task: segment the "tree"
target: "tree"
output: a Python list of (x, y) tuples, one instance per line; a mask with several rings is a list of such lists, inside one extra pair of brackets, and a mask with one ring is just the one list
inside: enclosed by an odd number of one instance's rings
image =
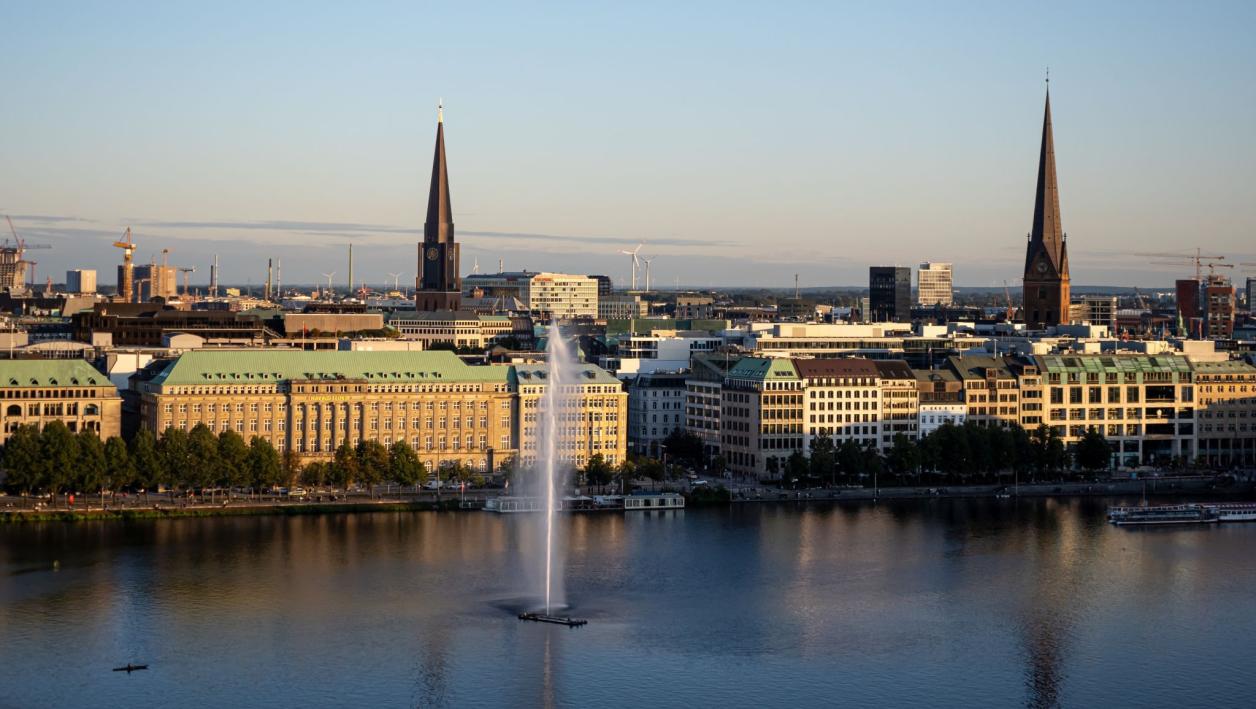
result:
[(19, 426), (10, 436), (3, 449), (3, 463), (6, 471), (5, 486), (11, 492), (29, 493), (43, 489), (45, 485), (42, 475), (44, 470), (39, 430), (35, 425), (25, 424)]
[(591, 486), (602, 486), (607, 484), (611, 481), (613, 474), (613, 469), (606, 461), (603, 455), (599, 453), (591, 456), (583, 471), (586, 483)]
[(249, 442), (242, 467), (249, 485), (258, 489), (266, 489), (278, 485), (284, 481), (284, 470), (280, 456), (268, 440), (259, 436), (254, 436)]
[(155, 489), (161, 484), (166, 482), (165, 467), (165, 460), (159, 448), (156, 438), (152, 432), (146, 429), (140, 429), (132, 439), (130, 447), (130, 457), (135, 471), (136, 481), (144, 490)]
[(390, 459), (388, 448), (376, 440), (363, 440), (356, 448), (358, 479), (365, 484), (373, 485), (381, 481), (389, 471)]
[(189, 465), (186, 469), (186, 480), (190, 487), (201, 489), (211, 487), (216, 483), (221, 465), (217, 437), (209, 427), (203, 423), (198, 423), (192, 429), (188, 437), (188, 447)]
[(1109, 467), (1111, 459), (1111, 448), (1103, 434), (1097, 429), (1089, 429), (1075, 447), (1075, 457), (1078, 465), (1087, 471), (1094, 472)]
[(293, 449), (285, 449), (282, 455), (282, 481), (290, 485), (304, 472), (301, 465), (299, 456)]
[(833, 440), (827, 436), (818, 436), (811, 442), (811, 451), (809, 463), (810, 476), (822, 480), (828, 480), (831, 484), (836, 478), (836, 450)]
[(55, 494), (70, 485), (78, 456), (78, 446), (75, 436), (62, 421), (54, 420), (44, 427), (40, 435), (40, 448), (45, 478), (46, 488)]
[(669, 458), (674, 462), (683, 462), (695, 467), (701, 465), (703, 461), (703, 445), (701, 439), (686, 430), (677, 428), (672, 430), (664, 440), (663, 444)]
[(72, 476), (72, 487), (81, 492), (92, 492), (102, 490), (106, 482), (106, 463), (104, 447), (99, 437), (92, 431), (85, 429), (77, 433), (76, 440), (77, 453)]
[(220, 434), (217, 441), (219, 469), (216, 479), (218, 484), (224, 487), (231, 488), (250, 487), (254, 485), (256, 478), (249, 469), (250, 463), (248, 459), (251, 449), (240, 434), (232, 430), (227, 430)]
[(836, 450), (836, 461), (841, 472), (848, 480), (858, 480), (865, 474), (865, 456), (862, 447), (853, 440), (847, 439)]
[(921, 455), (918, 445), (904, 434), (898, 433), (893, 436), (892, 445), (887, 457), (887, 462), (890, 470), (898, 476), (906, 476), (914, 474), (920, 464)]
[(157, 449), (160, 454), (161, 460), (162, 481), (172, 487), (186, 485), (189, 479), (188, 471), (191, 466), (191, 458), (189, 446), (189, 437), (186, 431), (173, 427), (166, 429), (157, 444)]
[(807, 477), (810, 470), (810, 464), (805, 455), (800, 450), (796, 450), (786, 459), (786, 476), (792, 480), (794, 479), (801, 480)]
[(423, 479), (425, 471), (424, 466), (411, 446), (404, 441), (398, 441), (392, 445), (388, 452), (388, 478), (402, 485), (416, 485)]
[(346, 440), (336, 450), (331, 468), (328, 472), (328, 479), (334, 484), (347, 488), (351, 486), (358, 478), (358, 457), (353, 449)]
[(128, 488), (136, 483), (136, 475), (133, 463), (125, 442), (121, 437), (113, 436), (104, 443), (105, 473), (110, 487), (114, 490)]
[(313, 461), (306, 465), (301, 471), (299, 480), (302, 484), (313, 487), (321, 487), (326, 484), (330, 483), (328, 476), (328, 464), (318, 461)]

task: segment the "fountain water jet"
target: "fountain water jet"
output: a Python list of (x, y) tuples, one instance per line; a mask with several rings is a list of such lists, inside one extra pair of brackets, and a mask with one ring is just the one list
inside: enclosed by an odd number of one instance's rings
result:
[(561, 430), (565, 375), (572, 370), (571, 356), (562, 340), (558, 324), (552, 324), (548, 332), (547, 355), (547, 384), (542, 409), (545, 418), (543, 432), (542, 460), (545, 508), (545, 615), (551, 615), (554, 587), (554, 527), (561, 483), (561, 461), (559, 441)]

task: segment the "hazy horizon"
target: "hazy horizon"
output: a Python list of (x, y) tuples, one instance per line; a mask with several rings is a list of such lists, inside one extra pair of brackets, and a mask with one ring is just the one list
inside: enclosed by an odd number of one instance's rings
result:
[(110, 243), (131, 225), (144, 263), (169, 248), (171, 263), (197, 267), (192, 283), (206, 283), (213, 254), (220, 254), (224, 282), (261, 284), (267, 257), (283, 260), (285, 283), (317, 283), (330, 270), (345, 284), (347, 243), (354, 243), (357, 281), (413, 283), (415, 249), (425, 212), (437, 98), (444, 97), (451, 189), (464, 273), (522, 269), (603, 273), (626, 286), (629, 260), (617, 251), (645, 242), (656, 285), (790, 287), (796, 272), (803, 287), (860, 287), (869, 266), (953, 261), (957, 286), (986, 287), (1017, 283), (1032, 211), (1046, 68), (1049, 64), (1061, 205), (1074, 283), (1165, 288), (1194, 269), (1151, 264), (1143, 254), (1200, 248), (1238, 262), (1256, 262), (1256, 202), (1249, 197), (1256, 173), (1256, 91), (1253, 87), (1255, 7), (1246, 3), (1108, 5), (788, 7), (643, 4), (562, 10), (387, 4), (337, 8), (222, 3), (209, 6), (14, 5), (6, 10), (5, 172), (0, 173), (0, 206), (27, 239), (55, 246), (27, 255), (58, 282), (69, 267), (94, 268), (108, 287), (120, 254)]

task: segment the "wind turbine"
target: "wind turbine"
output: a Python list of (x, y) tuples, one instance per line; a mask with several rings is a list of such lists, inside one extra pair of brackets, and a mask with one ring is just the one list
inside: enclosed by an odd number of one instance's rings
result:
[(394, 291), (399, 291), (399, 278), (402, 273), (388, 273), (387, 275), (394, 279)]
[(334, 271), (329, 273), (325, 273), (321, 274), (328, 280), (327, 292), (334, 295), (334, 291), (332, 288), (332, 280), (336, 273)]
[(650, 269), (652, 261), (658, 256), (654, 256), (646, 257), (642, 257), (641, 260), (645, 265), (645, 271), (644, 282), (645, 292), (649, 293), (651, 289), (651, 278)]
[(624, 255), (630, 255), (631, 259), (631, 288), (633, 291), (637, 290), (637, 275), (639, 263), (638, 253), (644, 245), (639, 242), (638, 246), (631, 250), (621, 250), (620, 253)]

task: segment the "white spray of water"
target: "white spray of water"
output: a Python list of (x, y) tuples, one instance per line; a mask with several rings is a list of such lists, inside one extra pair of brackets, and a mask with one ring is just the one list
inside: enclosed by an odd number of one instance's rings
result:
[(562, 464), (559, 439), (561, 434), (564, 387), (567, 375), (573, 368), (570, 354), (563, 342), (558, 325), (554, 324), (549, 328), (547, 351), (547, 384), (543, 408), (545, 423), (542, 446), (542, 466), (545, 506), (545, 612), (550, 615), (555, 583), (554, 575), (556, 563), (554, 544), (556, 512), (559, 500), (558, 496), (562, 483)]

